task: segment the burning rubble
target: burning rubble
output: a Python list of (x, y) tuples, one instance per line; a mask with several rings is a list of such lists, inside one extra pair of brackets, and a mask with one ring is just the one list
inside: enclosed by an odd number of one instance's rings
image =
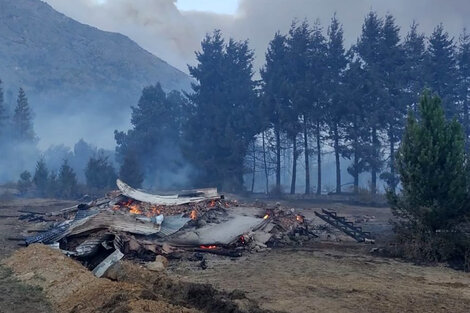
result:
[(26, 244), (43, 243), (59, 249), (64, 253), (80, 261), (98, 277), (102, 276), (110, 266), (123, 258), (133, 259), (139, 262), (154, 262), (158, 255), (172, 259), (185, 252), (193, 253), (200, 260), (200, 253), (209, 253), (233, 257), (241, 256), (243, 251), (261, 251), (271, 247), (284, 246), (293, 240), (310, 240), (316, 236), (303, 216), (279, 208), (265, 209), (241, 206), (237, 202), (224, 199), (215, 188), (185, 191), (174, 195), (155, 195), (136, 190), (118, 179), (117, 183), (119, 190), (111, 192), (103, 198), (48, 214), (44, 219), (50, 227), (39, 234), (25, 239)]

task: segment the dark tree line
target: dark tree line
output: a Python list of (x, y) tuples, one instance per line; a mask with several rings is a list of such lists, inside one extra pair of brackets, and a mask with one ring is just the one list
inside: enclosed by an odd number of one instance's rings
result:
[[(188, 174), (193, 185), (214, 185), (229, 191), (239, 191), (250, 184), (253, 191), (255, 174), (260, 172), (265, 178), (266, 191), (280, 192), (282, 185), (290, 184), (290, 192), (295, 194), (299, 166), (303, 168), (306, 193), (322, 193), (322, 170), (323, 156), (327, 153), (334, 153), (336, 176), (336, 192), (343, 192), (342, 171), (347, 170), (352, 179), (355, 193), (359, 191), (361, 174), (369, 173), (371, 192), (377, 193), (379, 178), (386, 182), (390, 189), (395, 190), (398, 180), (395, 157), (403, 132), (408, 110), (416, 111), (420, 93), (427, 87), (442, 98), (446, 117), (456, 117), (463, 125), (467, 148), (470, 134), (469, 99), (470, 69), (470, 36), (464, 31), (458, 42), (449, 36), (442, 25), (438, 25), (428, 38), (419, 32), (417, 23), (413, 23), (405, 37), (400, 38), (400, 30), (391, 14), (381, 18), (373, 11), (365, 17), (360, 36), (351, 48), (344, 47), (343, 27), (335, 15), (326, 30), (317, 22), (311, 25), (307, 21), (293, 22), (288, 34), (275, 33), (266, 53), (266, 62), (260, 72), (261, 80), (254, 80), (253, 53), (246, 41), (225, 40), (219, 30), (207, 35), (202, 42), (200, 51), (196, 53), (197, 65), (188, 68), (195, 81), (192, 92), (183, 95), (178, 92), (165, 93), (159, 85), (146, 88), (132, 115), (133, 128), (126, 133), (116, 133), (118, 159), (122, 165), (125, 158), (137, 176), (136, 185), (152, 177), (157, 177), (169, 167), (176, 169), (187, 159), (192, 167)], [(313, 179), (309, 174), (316, 168), (317, 177)], [(170, 156), (158, 152), (171, 151)], [(243, 181), (248, 177), (252, 178), (250, 183)]]
[(37, 144), (38, 140), (35, 133), (33, 125), (33, 112), (25, 92), (21, 87), (19, 90), (15, 103), (7, 103), (4, 96), (2, 81), (0, 79), (0, 149), (2, 152), (2, 161), (0, 164), (0, 179), (6, 181), (14, 179), (26, 168), (31, 164), (30, 159), (37, 159), (39, 152), (37, 148)]

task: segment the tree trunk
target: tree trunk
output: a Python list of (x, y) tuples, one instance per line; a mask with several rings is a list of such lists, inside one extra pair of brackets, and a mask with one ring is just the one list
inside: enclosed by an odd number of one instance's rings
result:
[(392, 179), (390, 186), (392, 190), (393, 193), (395, 193), (397, 183), (396, 180), (396, 176), (395, 157), (395, 139), (393, 135), (393, 130), (391, 125), (390, 127), (389, 133), (390, 143), (390, 167), (391, 181)]
[[(358, 163), (359, 159), (358, 161), (357, 151), (354, 152), (354, 194), (358, 194), (359, 190), (359, 178)], [(355, 150), (357, 149), (357, 143), (356, 146)]]
[(308, 127), (306, 119), (304, 115), (304, 147), (305, 167), (305, 194), (310, 194), (310, 174), (309, 159), (309, 155), (308, 150), (309, 152), (308, 145)]
[(254, 191), (255, 182), (256, 168), (256, 145), (254, 140), (253, 142), (253, 159), (252, 176), (251, 193), (255, 192)]
[(334, 129), (334, 147), (335, 153), (336, 173), (336, 193), (340, 194), (341, 192), (341, 175), (340, 158), (339, 135), (338, 126), (339, 125), (335, 124)]
[(378, 170), (377, 166), (378, 160), (378, 144), (377, 131), (376, 127), (372, 127), (372, 138), (373, 152), (371, 168), (371, 192), (372, 194), (376, 194), (377, 190), (377, 174)]
[(263, 130), (262, 134), (262, 138), (263, 154), (263, 159), (265, 175), (266, 185), (266, 194), (270, 193), (269, 192), (269, 176), (267, 164), (266, 151), (265, 137), (265, 133)]
[(317, 153), (317, 195), (321, 195), (322, 183), (322, 178), (321, 159), (321, 139), (320, 124), (321, 123), (317, 122), (316, 129)]
[(276, 145), (276, 192), (280, 193), (281, 191), (281, 150), (280, 133), (279, 129), (275, 129)]
[(465, 133), (465, 143), (466, 151), (468, 152), (470, 149), (470, 144), (469, 140), (470, 132), (470, 123), (469, 110), (469, 106), (467, 98), (467, 96), (463, 104), (463, 121)]
[(296, 177), (297, 159), (297, 148), (296, 135), (294, 135), (292, 140), (293, 142), (293, 150), (292, 171), (292, 175), (291, 188), (290, 192), (291, 194), (295, 194), (296, 186)]

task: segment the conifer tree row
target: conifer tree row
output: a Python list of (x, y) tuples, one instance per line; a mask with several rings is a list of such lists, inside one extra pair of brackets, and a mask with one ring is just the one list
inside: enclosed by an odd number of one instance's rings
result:
[[(345, 48), (342, 24), (335, 14), (326, 28), (317, 21), (312, 24), (306, 20), (293, 22), (288, 32), (275, 34), (268, 46), (259, 81), (255, 80), (253, 63), (254, 55), (247, 42), (226, 38), (217, 30), (203, 38), (200, 51), (196, 52), (196, 65), (188, 67), (195, 82), (190, 93), (166, 92), (158, 85), (145, 88), (137, 107), (133, 108), (132, 120), (133, 128), (126, 133), (116, 132), (118, 162), (126, 165), (122, 172), (130, 176), (134, 171), (136, 185), (148, 182), (150, 177), (164, 177), (168, 167), (177, 170), (188, 160), (192, 168), (184, 175), (190, 176), (192, 186), (216, 186), (227, 191), (240, 191), (244, 189), (255, 189), (255, 176), (265, 176), (257, 183), (267, 192), (281, 192), (283, 187), (292, 194), (300, 192), (321, 194), (324, 190), (325, 155), (332, 155), (336, 193), (346, 191), (345, 185), (351, 184), (355, 193), (368, 181), (371, 193), (376, 193), (383, 182), (393, 191), (399, 183), (396, 165), (396, 154), (404, 131), (407, 111), (417, 112), (419, 96), (426, 87), (442, 99), (446, 117), (454, 117), (463, 124), (467, 149), (470, 135), (470, 36), (464, 31), (457, 42), (446, 31), (443, 25), (438, 25), (428, 37), (421, 33), (417, 22), (413, 23), (404, 37), (400, 36), (401, 31), (392, 15), (381, 16), (371, 11), (365, 18), (361, 32), (355, 44)], [(299, 181), (304, 182), (304, 190), (299, 190)]]

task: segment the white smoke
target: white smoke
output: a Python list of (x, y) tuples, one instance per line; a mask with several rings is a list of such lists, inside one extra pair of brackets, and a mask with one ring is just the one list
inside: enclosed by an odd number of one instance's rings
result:
[(225, 35), (240, 39), (249, 39), (251, 47), (255, 49), (257, 57), (256, 66), (262, 65), (266, 48), (276, 31), (286, 32), (294, 18), (302, 21), (305, 17), (312, 22), (318, 18), (326, 28), (335, 11), (344, 26), (347, 45), (353, 44), (360, 33), (364, 17), (372, 9), (383, 15), (389, 13), (393, 14), (402, 28), (402, 32), (406, 33), (413, 20), (419, 21), (421, 31), (429, 35), (437, 24), (442, 22), (449, 33), (457, 37), (464, 27), (470, 26), (470, 21), (466, 17), (470, 15), (470, 2), (462, 0), (345, 0), (241, 0), (237, 13), (233, 15), (227, 15), (193, 11), (180, 13), (176, 5), (176, 0), (108, 0), (104, 1), (94, 0), (45, 0), (57, 10), (81, 22), (109, 31), (118, 32), (128, 36), (146, 49), (187, 73), (187, 64), (194, 64), (194, 51), (199, 50), (200, 42), (204, 35), (216, 28), (221, 29)]

